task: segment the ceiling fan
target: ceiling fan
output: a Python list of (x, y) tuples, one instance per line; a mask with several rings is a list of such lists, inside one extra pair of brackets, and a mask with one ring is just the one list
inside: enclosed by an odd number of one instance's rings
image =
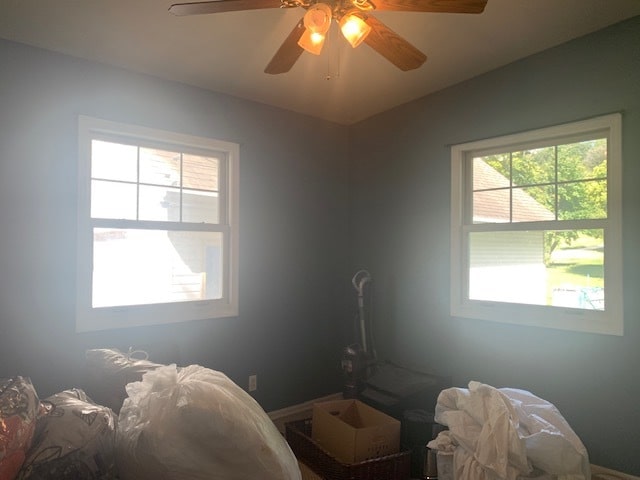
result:
[(272, 74), (286, 73), (290, 70), (304, 51), (319, 55), (333, 18), (338, 23), (343, 35), (354, 48), (364, 42), (398, 68), (404, 71), (415, 69), (422, 66), (427, 56), (372, 15), (373, 11), (429, 12), (442, 13), (482, 13), (488, 0), (214, 0), (208, 1), (172, 4), (169, 9), (171, 13), (178, 16), (220, 13), (235, 11), (271, 8), (287, 8), (302, 7), (307, 11), (279, 48), (265, 69), (265, 73)]

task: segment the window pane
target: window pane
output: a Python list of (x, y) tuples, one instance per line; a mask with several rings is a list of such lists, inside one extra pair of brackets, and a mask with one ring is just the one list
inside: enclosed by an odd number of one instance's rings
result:
[(501, 190), (496, 190), (473, 192), (473, 223), (506, 223), (510, 222), (510, 190), (505, 189)]
[(184, 190), (183, 195), (183, 222), (206, 223), (216, 224), (220, 222), (219, 214), (219, 197), (217, 192), (208, 192)]
[(180, 153), (176, 152), (156, 149), (144, 148), (140, 148), (140, 182), (158, 185), (175, 186), (180, 186)]
[(558, 146), (558, 181), (571, 181), (606, 177), (606, 166), (607, 144), (606, 139), (597, 139), (588, 141), (562, 145)]
[(186, 232), (128, 229), (109, 229), (95, 228), (94, 232), (93, 253), (93, 290), (92, 307), (101, 307), (166, 303), (222, 298), (223, 252), (222, 234), (217, 232)]
[(215, 191), (219, 190), (219, 159), (212, 157), (208, 157), (185, 154), (183, 157), (183, 188)]
[(540, 187), (518, 188), (513, 189), (513, 207), (512, 222), (538, 221), (555, 220), (554, 208), (555, 198), (555, 188), (552, 186), (538, 186)]
[(131, 184), (116, 182), (92, 180), (91, 185), (91, 218), (102, 218), (136, 220), (137, 190), (135, 184)]
[(137, 180), (137, 147), (132, 145), (128, 145), (103, 141), (94, 139), (91, 143), (91, 174), (92, 178), (115, 180), (134, 182)]
[(175, 188), (148, 186), (140, 185), (140, 197), (139, 220), (162, 221), (180, 221), (180, 190)]
[(591, 219), (601, 219), (607, 217), (607, 207), (606, 203), (607, 191), (607, 184), (606, 180), (601, 180), (597, 181), (591, 181), (567, 183), (558, 186), (558, 212), (560, 220)]
[(555, 147), (539, 148), (512, 153), (512, 179), (514, 185), (522, 186), (553, 182), (555, 181)]
[(570, 230), (563, 231), (474, 232), (469, 235), (469, 299), (476, 300), (541, 305), (548, 305), (586, 309), (604, 310), (604, 246), (602, 230)]
[(484, 157), (477, 157), (473, 159), (473, 191), (500, 188), (506, 188), (510, 187), (509, 174), (509, 154), (499, 155)]

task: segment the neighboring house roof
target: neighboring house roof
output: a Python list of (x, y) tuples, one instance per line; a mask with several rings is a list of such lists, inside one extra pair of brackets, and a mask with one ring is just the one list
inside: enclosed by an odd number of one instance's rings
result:
[[(218, 178), (219, 170), (218, 159), (214, 157), (207, 157), (184, 153), (182, 157), (182, 184), (185, 189), (193, 189), (207, 191), (217, 191), (219, 187)], [(150, 178), (149, 182), (174, 186), (180, 185), (180, 153), (156, 149), (145, 149), (147, 164), (147, 174)]]
[[(509, 179), (500, 173), (481, 159), (474, 159), (473, 170), (473, 188), (474, 192), (473, 205), (473, 223), (498, 223), (533, 221), (555, 220), (554, 213), (537, 201), (522, 188), (511, 188)], [(508, 198), (512, 193), (512, 200)], [(511, 217), (510, 206), (513, 212)]]

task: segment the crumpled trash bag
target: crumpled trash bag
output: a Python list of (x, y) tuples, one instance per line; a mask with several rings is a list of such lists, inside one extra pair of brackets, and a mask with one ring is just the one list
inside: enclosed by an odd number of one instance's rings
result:
[(26, 377), (16, 376), (16, 377), (0, 379), (0, 480), (12, 480), (16, 476), (24, 461), (35, 431), (40, 408), (39, 399), (30, 379)]
[(119, 417), (117, 448), (118, 469), (122, 480), (144, 480), (148, 479), (167, 480), (244, 480), (249, 479), (272, 480), (301, 480), (301, 474), (296, 459), (285, 440), (271, 420), (255, 400), (222, 373), (193, 364), (179, 369), (172, 364), (144, 374), (142, 381), (130, 383), (126, 388), (129, 396), (124, 402)]
[[(144, 373), (158, 368), (163, 365), (149, 361), (146, 357), (146, 352), (136, 351), (124, 353), (114, 348), (105, 348), (101, 349), (90, 349), (86, 351), (87, 371), (86, 390), (94, 401), (110, 408), (117, 414), (119, 412), (126, 395), (125, 387), (128, 383), (141, 380)], [(138, 358), (138, 354), (142, 354), (144, 358)]]
[(57, 393), (43, 400), (42, 404), (45, 414), (38, 419), (32, 446), (29, 450), (23, 466), (16, 478), (18, 480), (105, 480), (115, 478), (115, 447), (117, 418), (110, 408), (94, 403), (83, 390), (75, 388)]
[(455, 480), (486, 480), (529, 478), (568, 480), (589, 480), (591, 476), (587, 451), (578, 437), (554, 405), (524, 390), (505, 388), (499, 389), (477, 382), (469, 382), (469, 389), (452, 388), (441, 391), (436, 405), (435, 420), (449, 428), (428, 444), (429, 448), (442, 452), (453, 453), (453, 470)]

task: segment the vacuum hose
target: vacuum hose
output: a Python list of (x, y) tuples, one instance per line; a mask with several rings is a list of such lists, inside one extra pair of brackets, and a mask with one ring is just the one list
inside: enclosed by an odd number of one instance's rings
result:
[(352, 278), (352, 283), (358, 295), (359, 324), (360, 328), (360, 333), (362, 348), (365, 353), (368, 353), (367, 344), (367, 335), (365, 322), (364, 299), (364, 286), (371, 281), (371, 274), (366, 270), (358, 270)]

